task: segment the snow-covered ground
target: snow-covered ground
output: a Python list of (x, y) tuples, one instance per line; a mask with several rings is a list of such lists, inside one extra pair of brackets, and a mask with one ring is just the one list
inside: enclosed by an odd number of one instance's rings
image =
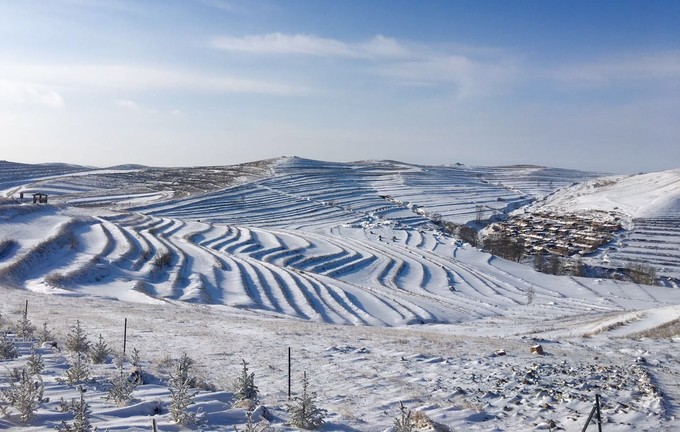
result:
[[(479, 251), (439, 231), (431, 222), (434, 217), (461, 224), (475, 219), (480, 208), (505, 213), (539, 198), (554, 203), (567, 185), (596, 178), (596, 174), (532, 167), (428, 167), (378, 161), (344, 164), (285, 158), (240, 166), (164, 170), (135, 167), (127, 172), (93, 171), (47, 178), (27, 169), (24, 178), (14, 170), (0, 210), (0, 312), (9, 324), (18, 322), (26, 299), (33, 324), (45, 322), (63, 337), (78, 318), (93, 340), (100, 333), (112, 344), (121, 345), (123, 318), (129, 318), (129, 345), (139, 349), (151, 383), (138, 388), (130, 405), (122, 408), (105, 401), (107, 380), (117, 372), (113, 363), (93, 368), (97, 377), (84, 396), (93, 408), (93, 423), (101, 430), (149, 429), (153, 416), (162, 430), (180, 430), (167, 415), (169, 363), (186, 351), (196, 362), (196, 373), (221, 391), (201, 391), (191, 409), (205, 412), (205, 431), (243, 429), (246, 411), (235, 406), (231, 382), (239, 375), (241, 358), (249, 362), (276, 430), (295, 430), (287, 424), (287, 348), (292, 347), (295, 386), (305, 370), (321, 406), (329, 411), (325, 430), (383, 431), (393, 426), (402, 401), (408, 409), (424, 414), (436, 430), (518, 431), (535, 429), (581, 431), (598, 393), (602, 396), (606, 431), (680, 429), (677, 349), (680, 290), (609, 280), (549, 276)], [(65, 354), (41, 349), (47, 365), (43, 378), (50, 401), (42, 404), (32, 424), (35, 431), (50, 428), (72, 417), (58, 411), (58, 398), (76, 398), (77, 388), (57, 382), (66, 369)], [(675, 193), (663, 172), (665, 196), (650, 186), (654, 199), (637, 198), (636, 216)], [(49, 206), (15, 202), (18, 191), (50, 191)], [(23, 344), (19, 359), (3, 362), (9, 368), (22, 365), (29, 351)], [(18, 427), (18, 420), (10, 415), (0, 426)], [(545, 355), (530, 354), (529, 347), (541, 344)], [(618, 191), (608, 201), (623, 205)], [(655, 184), (647, 178), (635, 184)]]

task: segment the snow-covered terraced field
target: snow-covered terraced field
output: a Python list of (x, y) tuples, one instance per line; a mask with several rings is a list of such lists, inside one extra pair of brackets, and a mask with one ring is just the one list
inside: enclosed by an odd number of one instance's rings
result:
[[(384, 430), (392, 421), (375, 414), (369, 415), (370, 428), (350, 412), (362, 409), (385, 413), (401, 400), (401, 390), (438, 420), (468, 430), (519, 430), (528, 423), (540, 429), (547, 417), (559, 418), (564, 430), (576, 430), (583, 411), (589, 409), (587, 381), (598, 369), (598, 362), (582, 359), (566, 364), (557, 358), (530, 367), (526, 352), (506, 362), (490, 357), (477, 358), (462, 346), (451, 359), (443, 351), (447, 334), (467, 335), (501, 337), (492, 343), (502, 345), (507, 337), (520, 344), (523, 337), (544, 335), (554, 354), (568, 356), (583, 346), (579, 338), (601, 337), (611, 351), (617, 344), (600, 335), (626, 336), (656, 329), (677, 319), (680, 290), (611, 280), (552, 276), (484, 253), (442, 232), (432, 220), (437, 218), (462, 224), (475, 220), (479, 208), (502, 213), (553, 194), (557, 188), (593, 178), (594, 174), (533, 167), (425, 167), (393, 162), (329, 163), (292, 157), (232, 167), (207, 167), (192, 169), (124, 168), (88, 171), (49, 177), (24, 174), (10, 176), (0, 207), (0, 286), (29, 292), (24, 295), (48, 294), (106, 305), (105, 299), (122, 300), (132, 308), (149, 308), (160, 321), (161, 310), (184, 311), (193, 318), (174, 317), (186, 324), (243, 333), (250, 324), (257, 339), (283, 321), (282, 331), (301, 343), (315, 343), (291, 329), (319, 328), (342, 335), (342, 343), (324, 335), (327, 351), (315, 344), (314, 357), (323, 360), (328, 373), (363, 377), (363, 381), (333, 379), (338, 389), (324, 391), (335, 410), (332, 430)], [(677, 269), (679, 237), (676, 218), (641, 218), (616, 252), (618, 259), (649, 255), (654, 265)], [(626, 423), (645, 415), (672, 423), (671, 409), (654, 409), (659, 400), (672, 403), (680, 394), (668, 385), (667, 400), (652, 391), (633, 397), (635, 382), (648, 376), (645, 370), (627, 368), (620, 352), (607, 361), (608, 372), (617, 376), (617, 390), (592, 386), (612, 397), (641, 404), (626, 415), (611, 410), (619, 431), (626, 430)], [(414, 349), (396, 337), (387, 348), (380, 347), (378, 332), (370, 335), (367, 349), (348, 341), (356, 336), (334, 328), (379, 328), (388, 333), (406, 327), (419, 330), (404, 337), (418, 339), (421, 330), (438, 345), (427, 355), (424, 340)], [(569, 385), (571, 400), (556, 395), (557, 381), (542, 385), (537, 377), (555, 375), (566, 381), (572, 372), (579, 380)], [(35, 205), (15, 200), (20, 191), (49, 192), (50, 205)], [(348, 392), (378, 392), (386, 390), (387, 400), (370, 399), (367, 409), (359, 399), (348, 398)], [(218, 354), (181, 336), (203, 360)], [(555, 416), (539, 415), (543, 403), (562, 404)], [(398, 359), (381, 373), (378, 353)], [(235, 317), (247, 317), (248, 324), (227, 324)], [(488, 376), (480, 381), (475, 368), (483, 368)], [(264, 372), (265, 381), (273, 386), (273, 373)], [(671, 380), (675, 369), (657, 375)], [(405, 364), (418, 376), (406, 378)], [(568, 346), (559, 346), (559, 338), (571, 338)], [(522, 385), (541, 395), (528, 397)], [(266, 370), (269, 355), (257, 365)], [(260, 348), (238, 346), (247, 353)], [(215, 339), (202, 334), (197, 340)]]
[(609, 262), (624, 267), (629, 263), (641, 260), (655, 268), (659, 277), (667, 277), (680, 279), (680, 228), (680, 216), (668, 216), (653, 218), (641, 218), (633, 220), (633, 228), (621, 235), (618, 241), (619, 247), (606, 253)]
[[(538, 315), (577, 314), (590, 310), (611, 311), (633, 307), (655, 307), (676, 296), (675, 290), (663, 293), (660, 301), (636, 285), (590, 279), (574, 280), (556, 285), (553, 278), (474, 250), (436, 229), (430, 219), (436, 212), (445, 220), (463, 223), (474, 219), (478, 205), (506, 212), (532, 199), (515, 185), (529, 187), (538, 175), (535, 168), (517, 167), (514, 178), (507, 169), (491, 168), (488, 172), (464, 167), (422, 167), (394, 162), (331, 163), (284, 157), (256, 167), (264, 174), (217, 190), (173, 199), (173, 190), (165, 190), (163, 199), (124, 209), (121, 189), (125, 179), (133, 179), (130, 197), (139, 198), (139, 185), (150, 175), (135, 169), (121, 175), (109, 171), (49, 180), (50, 191), (61, 191), (60, 201), (85, 208), (7, 204), (3, 210), (2, 236), (8, 242), (0, 262), (0, 277), (4, 283), (43, 292), (71, 291), (135, 301), (179, 300), (211, 304), (221, 304), (299, 319), (341, 324), (391, 325), (462, 322), (492, 316), (520, 315), (539, 304)], [(483, 177), (513, 179), (514, 187), (491, 183)], [(91, 210), (93, 193), (100, 197), (97, 206)], [(564, 182), (578, 177), (579, 173), (570, 171)], [(101, 208), (106, 199), (116, 212)], [(214, 170), (222, 178), (229, 169)], [(542, 184), (556, 183), (549, 176)], [(114, 178), (112, 189), (104, 187)], [(179, 176), (176, 184), (188, 182)]]

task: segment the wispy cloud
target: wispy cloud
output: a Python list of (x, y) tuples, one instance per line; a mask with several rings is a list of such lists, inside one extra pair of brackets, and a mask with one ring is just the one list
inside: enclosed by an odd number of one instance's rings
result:
[(45, 106), (51, 108), (62, 108), (64, 105), (64, 99), (60, 93), (48, 87), (34, 83), (8, 80), (0, 80), (0, 100), (15, 104), (20, 104)]
[(158, 89), (163, 90), (194, 91), (226, 93), (248, 93), (278, 95), (291, 95), (305, 93), (308, 89), (272, 81), (263, 81), (202, 72), (127, 65), (94, 65), (62, 64), (34, 65), (0, 65), (0, 73), (6, 76), (19, 76), (41, 85), (69, 89), (79, 89), (83, 88), (129, 90), (149, 90)]
[(507, 61), (492, 61), (486, 62), (459, 55), (450, 55), (382, 65), (376, 70), (379, 74), (396, 80), (404, 84), (420, 86), (444, 85), (448, 84), (453, 87), (456, 95), (462, 98), (478, 96), (485, 96), (500, 93), (519, 77), (519, 69), (514, 63)]
[(212, 44), (216, 48), (228, 51), (242, 52), (256, 54), (290, 54), (324, 56), (352, 56), (355, 54), (349, 46), (342, 42), (331, 39), (327, 39), (309, 35), (289, 35), (278, 33), (270, 33), (272, 34), (238, 37), (219, 37), (214, 39)]
[(213, 39), (212, 46), (222, 50), (236, 52), (256, 54), (285, 55), (302, 55), (332, 57), (370, 58), (384, 58), (407, 57), (411, 56), (413, 52), (395, 40), (379, 35), (368, 41), (356, 43), (349, 43), (333, 39), (317, 37), (313, 35), (299, 34), (292, 35), (279, 33), (270, 33), (270, 34), (239, 37), (224, 36)]
[(516, 76), (517, 68), (510, 56), (499, 50), (458, 46), (447, 50), (434, 48), (420, 44), (399, 41), (382, 35), (378, 35), (368, 40), (357, 42), (348, 42), (309, 35), (298, 34), (290, 35), (279, 33), (239, 37), (219, 37), (212, 40), (212, 47), (229, 52), (254, 55), (303, 56), (328, 57), (368, 62), (370, 72), (389, 79), (400, 84), (421, 86), (444, 85), (454, 86), (456, 95), (463, 97), (494, 93)]

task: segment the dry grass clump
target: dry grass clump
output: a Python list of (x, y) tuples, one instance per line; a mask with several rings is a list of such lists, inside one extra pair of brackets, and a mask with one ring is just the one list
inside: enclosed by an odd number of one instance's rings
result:
[(680, 336), (680, 318), (676, 319), (668, 322), (656, 327), (635, 333), (636, 334), (631, 335), (632, 338), (649, 338), (660, 339), (671, 338)]

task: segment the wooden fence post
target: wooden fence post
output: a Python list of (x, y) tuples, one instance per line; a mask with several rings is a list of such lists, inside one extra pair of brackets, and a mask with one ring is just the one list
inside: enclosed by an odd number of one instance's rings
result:
[(126, 352), (126, 348), (127, 330), (127, 318), (125, 318), (124, 321), (124, 336), (123, 351), (124, 356)]

